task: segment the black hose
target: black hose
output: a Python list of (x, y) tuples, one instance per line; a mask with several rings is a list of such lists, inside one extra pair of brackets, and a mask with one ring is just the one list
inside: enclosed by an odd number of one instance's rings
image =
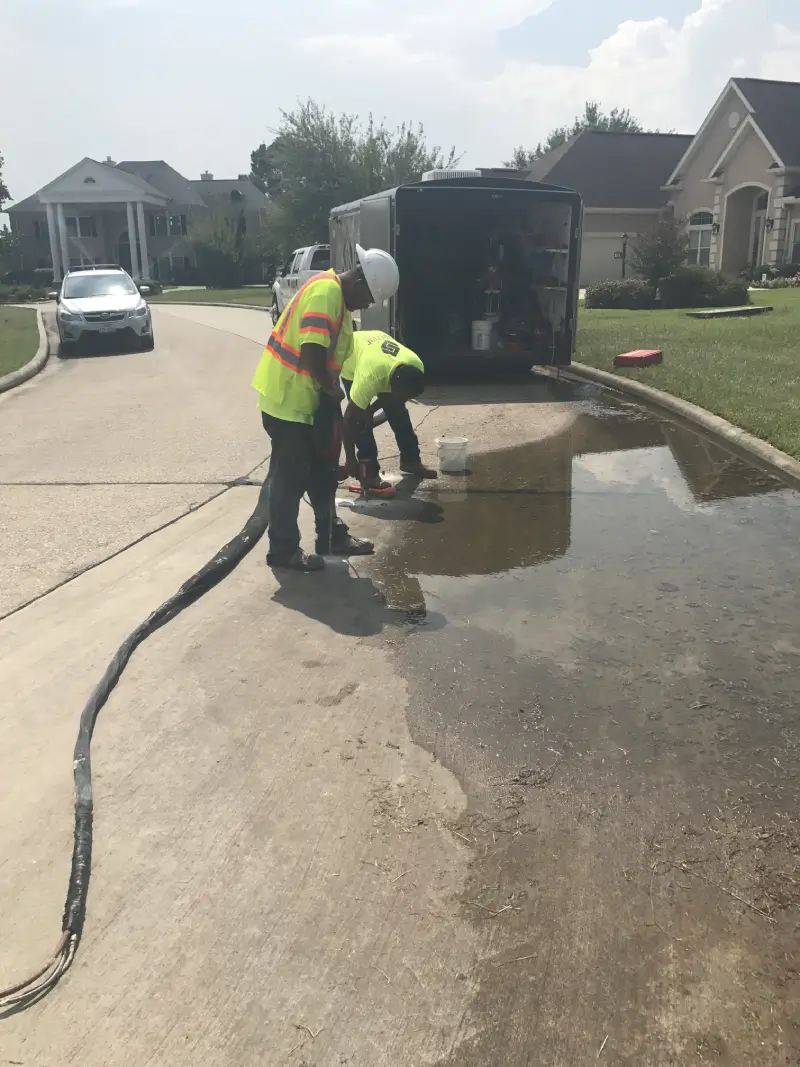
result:
[(99, 713), (110, 697), (132, 655), (141, 643), (227, 577), (254, 547), (267, 529), (269, 490), (266, 480), (260, 491), (256, 507), (239, 533), (227, 543), (171, 597), (157, 608), (123, 641), (82, 711), (74, 753), (75, 818), (72, 863), (62, 922), (62, 936), (52, 958), (47, 965), (21, 983), (0, 991), (0, 1017), (4, 1017), (31, 1006), (53, 989), (72, 963), (83, 933), (91, 872), (93, 809), (93, 797), (91, 771), (91, 740)]

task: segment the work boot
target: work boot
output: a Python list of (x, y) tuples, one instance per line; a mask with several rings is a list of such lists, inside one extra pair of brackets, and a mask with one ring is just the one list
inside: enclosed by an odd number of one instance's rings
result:
[(357, 538), (348, 533), (338, 538), (335, 534), (328, 552), (325, 545), (319, 539), (316, 544), (316, 551), (321, 554), (345, 556), (368, 555), (374, 553), (374, 543), (368, 540)]
[(288, 569), (303, 573), (317, 572), (324, 569), (325, 563), (321, 555), (317, 554), (308, 554), (299, 548), (293, 554), (287, 555), (268, 553), (266, 559), (268, 566), (280, 569)]
[(362, 490), (368, 491), (371, 490), (385, 490), (393, 488), (391, 483), (381, 478), (379, 474), (377, 475), (368, 475), (359, 479)]
[(438, 477), (438, 473), (435, 469), (428, 467), (419, 459), (412, 461), (404, 460), (401, 456), (400, 465), (400, 469), (402, 473), (411, 475), (422, 480), (427, 479), (434, 479)]

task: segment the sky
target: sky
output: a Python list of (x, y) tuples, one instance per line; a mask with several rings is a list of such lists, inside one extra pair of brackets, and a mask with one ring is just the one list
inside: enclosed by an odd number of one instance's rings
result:
[(374, 115), (394, 126), (405, 120), (424, 123), (430, 142), (460, 151), (464, 166), (500, 166), (518, 144), (533, 146), (553, 127), (570, 121), (589, 97), (607, 108), (628, 108), (647, 127), (693, 134), (732, 75), (800, 80), (800, 1), (788, 0), (401, 0), (303, 0), (295, 5), (255, 0), (0, 0), (0, 152), (5, 158), (4, 176), (13, 198), (21, 200), (83, 158), (165, 159), (190, 179), (207, 169), (222, 178), (248, 171), (250, 151), (272, 135), (284, 111), (309, 96), (335, 110)]

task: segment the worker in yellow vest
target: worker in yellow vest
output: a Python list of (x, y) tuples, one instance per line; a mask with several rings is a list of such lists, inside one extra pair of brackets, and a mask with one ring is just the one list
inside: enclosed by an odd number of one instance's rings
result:
[(390, 484), (382, 481), (372, 418), (375, 411), (383, 408), (400, 450), (400, 471), (420, 479), (436, 478), (438, 472), (422, 463), (418, 439), (405, 403), (423, 392), (425, 383), (424, 366), (420, 358), (411, 350), (381, 330), (355, 332), (352, 351), (341, 368), (341, 382), (350, 403), (345, 413), (344, 428), (344, 444), (349, 474), (356, 468), (363, 489), (386, 489)]
[[(373, 552), (373, 543), (353, 537), (335, 511), (336, 476), (331, 463), (331, 440), (337, 420), (341, 419), (342, 392), (338, 374), (353, 345), (352, 312), (390, 299), (398, 289), (399, 273), (393, 257), (379, 249), (365, 250), (356, 244), (356, 267), (337, 276), (332, 270), (315, 275), (296, 293), (274, 326), (251, 385), (258, 393), (263, 425), (272, 442), (269, 470), (269, 565), (303, 572), (320, 570), (324, 565), (323, 554), (355, 555)], [(303, 495), (307, 492), (316, 522), (316, 553), (308, 555), (300, 549), (299, 508)]]

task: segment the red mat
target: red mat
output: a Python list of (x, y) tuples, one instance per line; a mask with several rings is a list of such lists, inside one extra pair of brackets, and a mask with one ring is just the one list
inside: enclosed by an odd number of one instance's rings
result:
[(663, 354), (662, 350), (646, 350), (637, 350), (617, 355), (614, 359), (614, 367), (627, 366), (645, 366), (661, 364), (663, 360)]

